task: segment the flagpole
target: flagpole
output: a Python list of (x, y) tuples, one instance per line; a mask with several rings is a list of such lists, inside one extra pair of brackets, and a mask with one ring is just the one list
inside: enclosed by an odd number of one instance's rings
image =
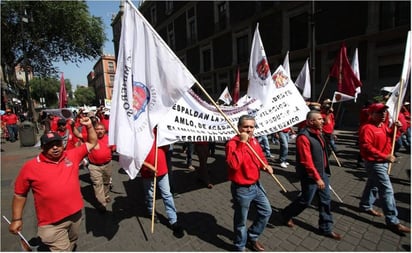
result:
[(329, 80), (330, 76), (328, 74), (328, 76), (323, 87), (319, 96), (317, 102), (319, 102), (322, 96), (327, 84)]
[[(17, 234), (20, 238), (22, 245), (20, 246), (22, 246), (24, 250), (29, 251), (33, 251), (33, 249), (29, 242), (27, 240), (22, 234), (23, 233), (19, 232)], [(11, 224), (7, 217), (3, 215), (4, 216), (2, 216), (5, 221), (10, 225)]]
[[(220, 108), (210, 96), (204, 88), (197, 82), (195, 83), (198, 87), (204, 94), (212, 103), (219, 112), (225, 119), (228, 123), (235, 131), (238, 136), (240, 133), (239, 131), (228, 118), (227, 116)], [(264, 162), (256, 152), (250, 145), (247, 141), (246, 144), (249, 148), (250, 148), (252, 152), (257, 158), (261, 163), (264, 166), (268, 165), (264, 163)], [(286, 194), (287, 190), (284, 187), (272, 172), (270, 174), (275, 181), (281, 188)]]
[[(398, 121), (399, 112), (400, 112), (402, 101), (399, 100), (402, 98), (402, 94), (401, 94), (403, 90), (404, 81), (402, 78), (400, 81), (399, 94), (397, 102), (397, 105), (393, 120), (393, 124), (394, 124), (392, 141), (391, 152), (392, 157), (394, 154), (394, 150), (396, 141), (397, 129), (397, 124), (394, 123), (397, 121)], [(392, 163), (389, 163), (388, 168), (388, 175), (390, 175), (392, 167)]]
[(156, 129), (156, 134), (155, 149), (155, 163), (154, 165), (155, 169), (153, 185), (153, 194), (152, 198), (153, 198), (152, 202), (152, 206), (151, 225), (151, 232), (153, 235), (154, 231), (154, 222), (155, 210), (156, 194), (156, 190), (157, 174), (158, 156), (158, 149), (157, 144), (158, 136), (158, 132)]

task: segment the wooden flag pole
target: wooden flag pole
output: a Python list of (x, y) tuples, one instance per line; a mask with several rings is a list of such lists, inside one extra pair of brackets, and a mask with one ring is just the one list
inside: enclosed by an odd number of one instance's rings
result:
[[(219, 112), (225, 119), (228, 123), (235, 131), (238, 135), (240, 134), (239, 130), (238, 130), (219, 107), (210, 96), (198, 82), (196, 82), (196, 84), (198, 87), (204, 94), (212, 103)], [(250, 145), (247, 141), (246, 144), (250, 149), (251, 149), (252, 153), (256, 156), (263, 166), (268, 166), (264, 162), (256, 152)], [(275, 181), (281, 188), (286, 194), (287, 190), (284, 187), (272, 172), (270, 174)]]
[[(402, 94), (401, 94), (403, 90), (404, 81), (402, 78), (400, 81), (399, 93), (396, 110), (395, 113), (396, 119), (394, 116), (393, 123), (394, 124), (392, 142), (391, 153), (392, 157), (394, 155), (394, 151), (396, 140), (397, 129), (397, 125), (395, 123), (398, 119), (398, 115), (399, 115), (402, 102), (400, 99), (402, 96)], [(390, 175), (392, 167), (392, 163), (389, 163), (388, 168), (388, 175)]]
[(156, 145), (155, 154), (155, 165), (154, 163), (155, 171), (153, 183), (153, 192), (152, 207), (151, 224), (151, 232), (153, 235), (154, 231), (154, 223), (155, 209), (156, 195), (156, 191), (157, 173), (158, 158), (158, 154), (157, 139), (158, 141), (157, 131), (156, 132), (156, 142), (155, 147)]
[(327, 84), (329, 80), (330, 77), (329, 74), (322, 89), (317, 101), (319, 103), (320, 100), (322, 96)]

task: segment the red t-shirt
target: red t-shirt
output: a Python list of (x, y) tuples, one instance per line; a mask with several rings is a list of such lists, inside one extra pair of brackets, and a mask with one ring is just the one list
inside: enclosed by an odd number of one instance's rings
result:
[(63, 155), (60, 160), (56, 162), (49, 160), (41, 153), (37, 157), (26, 162), (21, 169), (15, 183), (15, 194), (26, 196), (31, 188), (33, 193), (37, 218), (39, 226), (55, 223), (70, 215), (74, 214), (83, 208), (83, 200), (80, 188), (79, 175), (79, 165), (81, 161), (88, 152), (86, 145), (84, 143), (82, 146), (68, 151), (64, 151)]
[(109, 130), (109, 118), (105, 118), (104, 116), (99, 118), (101, 123), (103, 124), (106, 130), (107, 133)]
[[(243, 185), (247, 185), (255, 183), (259, 180), (260, 174), (260, 169), (263, 168), (263, 165), (248, 146), (246, 143), (241, 142), (239, 136), (234, 136), (226, 145), (226, 161), (228, 165), (228, 174), (229, 180), (235, 183)], [(249, 138), (248, 142), (265, 164), (267, 164), (267, 161), (264, 155), (260, 145), (258, 141), (254, 138)]]
[[(166, 158), (166, 154), (169, 148), (169, 145), (165, 145), (167, 146), (158, 147), (158, 151), (157, 172), (157, 176), (162, 176), (168, 173), (167, 163)], [(146, 162), (154, 166), (155, 165), (156, 147), (156, 141), (155, 141), (150, 151), (145, 160), (145, 162)], [(147, 167), (143, 165), (140, 171), (143, 178), (152, 178), (153, 176), (152, 170), (151, 170)]]
[(323, 132), (328, 134), (332, 134), (334, 130), (335, 122), (334, 114), (332, 112), (327, 114), (322, 112), (321, 114), (323, 119), (324, 119)]
[(381, 123), (378, 127), (370, 123), (365, 123), (361, 128), (359, 134), (359, 145), (360, 151), (362, 158), (367, 161), (374, 162), (386, 162), (386, 157), (391, 153), (392, 141), (392, 137), (393, 131), (388, 128), (387, 124)]
[(112, 145), (108, 145), (108, 135), (106, 134), (100, 139), (98, 139), (98, 143), (94, 149), (88, 154), (88, 156), (90, 163), (95, 164), (104, 164), (108, 162), (112, 159)]
[(6, 124), (7, 125), (13, 125), (17, 124), (18, 120), (18, 118), (16, 114), (10, 113), (12, 114), (4, 114), (2, 118), (2, 119)]

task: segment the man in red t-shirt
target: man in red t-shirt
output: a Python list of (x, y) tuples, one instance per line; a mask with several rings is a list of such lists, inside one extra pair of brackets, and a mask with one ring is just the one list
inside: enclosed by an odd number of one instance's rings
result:
[(79, 173), (79, 163), (87, 153), (95, 147), (97, 140), (95, 131), (89, 118), (84, 118), (80, 123), (88, 129), (88, 139), (86, 143), (81, 146), (71, 150), (65, 151), (63, 145), (61, 137), (55, 132), (46, 133), (40, 138), (42, 151), (37, 157), (26, 162), (21, 169), (15, 181), (14, 195), (12, 203), (12, 219), (8, 229), (11, 233), (16, 234), (22, 230), (23, 222), (23, 210), (26, 203), (28, 193), (31, 190), (33, 194), (38, 224), (38, 235), (44, 244), (48, 246), (51, 251), (73, 251), (79, 234), (81, 218), (81, 210), (83, 207), (83, 198), (80, 190)]
[[(386, 120), (388, 114), (387, 109), (388, 107), (382, 103), (376, 103), (369, 106), (369, 112), (370, 116), (368, 122), (361, 127), (359, 137), (359, 147), (361, 155), (365, 162), (365, 166), (368, 178), (359, 204), (360, 210), (375, 216), (381, 217), (385, 215), (385, 221), (389, 229), (399, 233), (410, 233), (410, 228), (402, 225), (397, 217), (398, 212), (396, 206), (393, 189), (388, 172), (389, 163), (394, 163), (396, 158), (391, 151), (392, 147), (393, 133), (394, 129), (388, 127)], [(373, 209), (374, 202), (377, 200), (378, 194), (382, 205), (383, 214)], [(393, 126), (402, 126), (398, 120)]]
[(106, 205), (111, 201), (109, 193), (110, 191), (110, 184), (112, 173), (112, 166), (111, 162), (112, 158), (112, 153), (115, 149), (115, 145), (108, 145), (108, 136), (106, 133), (106, 129), (102, 123), (96, 123), (94, 127), (98, 138), (98, 142), (95, 148), (88, 154), (89, 164), (88, 168), (90, 173), (90, 178), (93, 184), (95, 196), (99, 203), (97, 207), (98, 211), (104, 213), (106, 210)]
[(321, 114), (324, 121), (323, 128), (322, 130), (326, 141), (328, 145), (328, 150), (332, 150), (333, 152), (337, 152), (337, 148), (335, 144), (336, 137), (337, 136), (333, 134), (335, 125), (335, 118), (332, 105), (332, 101), (329, 99), (327, 99), (323, 101), (321, 108)]
[[(244, 251), (247, 244), (255, 251), (264, 251), (264, 247), (258, 240), (266, 225), (272, 213), (272, 209), (263, 187), (259, 181), (260, 175), (260, 171), (264, 170), (271, 174), (273, 173), (272, 167), (268, 164), (259, 142), (255, 139), (253, 135), (256, 123), (254, 118), (248, 115), (244, 115), (239, 118), (238, 127), (240, 134), (235, 136), (226, 143), (226, 161), (228, 165), (228, 177), (231, 182), (231, 190), (234, 207), (234, 230), (235, 235), (234, 244), (236, 251)], [(250, 205), (252, 202), (256, 202), (257, 213), (256, 217), (251, 227), (247, 228), (246, 224)], [(259, 159), (255, 154), (259, 156), (261, 161)], [(265, 165), (261, 164), (262, 160)], [(251, 150), (252, 148), (256, 153)]]
[(11, 109), (6, 109), (6, 113), (7, 114), (3, 115), (2, 120), (6, 125), (7, 130), (9, 135), (9, 141), (11, 142), (16, 142), (14, 141), (18, 140), (18, 124), (19, 120), (16, 114), (12, 113)]

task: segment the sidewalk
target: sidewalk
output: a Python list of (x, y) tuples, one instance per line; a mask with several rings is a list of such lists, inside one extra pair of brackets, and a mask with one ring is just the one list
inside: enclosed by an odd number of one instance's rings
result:
[[(99, 214), (93, 206), (95, 202), (92, 188), (87, 170), (80, 170), (80, 178), (85, 205), (81, 230), (77, 251), (232, 251), (233, 223), (233, 213), (229, 183), (227, 177), (223, 145), (216, 145), (216, 156), (208, 159), (208, 165), (214, 185), (213, 189), (204, 188), (197, 179), (196, 173), (188, 171), (185, 167), (185, 154), (181, 152), (181, 145), (176, 143), (173, 156), (174, 176), (179, 197), (175, 199), (179, 220), (185, 229), (185, 236), (180, 239), (175, 238), (167, 224), (163, 203), (159, 198), (156, 204), (160, 223), (155, 225), (153, 235), (149, 218), (143, 217), (146, 212), (140, 178), (130, 181), (127, 175), (118, 172), (119, 166), (117, 162), (113, 162), (113, 184), (112, 201), (108, 207), (109, 211), (103, 215)], [(358, 149), (355, 145), (356, 131), (337, 131), (339, 138), (337, 142), (339, 151), (337, 155), (343, 167), (338, 167), (332, 156), (330, 157), (332, 168), (331, 185), (343, 201), (342, 203), (332, 194), (332, 210), (334, 217), (335, 231), (343, 235), (342, 241), (336, 241), (317, 234), (318, 213), (315, 205), (307, 209), (295, 219), (296, 227), (290, 228), (281, 224), (279, 210), (285, 207), (296, 197), (300, 190), (300, 184), (295, 175), (294, 163), (295, 157), (295, 144), (291, 141), (289, 153), (290, 166), (286, 169), (281, 169), (278, 163), (270, 162), (275, 170), (275, 174), (287, 191), (285, 194), (270, 175), (262, 174), (261, 180), (266, 190), (273, 209), (273, 213), (268, 226), (259, 239), (268, 251), (363, 251), (410, 251), (411, 238), (409, 234), (404, 236), (396, 234), (385, 228), (384, 218), (374, 217), (364, 213), (359, 213), (357, 209), (360, 196), (365, 185), (366, 174), (363, 168), (357, 168), (356, 163)], [(13, 194), (13, 182), (20, 168), (24, 162), (36, 156), (41, 150), (37, 147), (20, 147), (20, 142), (2, 144), (1, 161), (1, 213), (11, 218), (11, 202)], [(402, 151), (400, 161), (393, 166), (391, 176), (401, 223), (410, 227), (410, 202), (411, 198), (410, 179), (410, 155)], [(29, 239), (36, 237), (37, 228), (32, 195), (30, 193), (23, 217), (24, 222), (22, 234)], [(7, 224), (2, 219), (1, 228), (1, 251), (21, 251), (17, 237), (8, 232)], [(277, 157), (279, 146), (271, 143), (272, 154)], [(197, 155), (193, 155), (193, 166), (198, 167)]]

